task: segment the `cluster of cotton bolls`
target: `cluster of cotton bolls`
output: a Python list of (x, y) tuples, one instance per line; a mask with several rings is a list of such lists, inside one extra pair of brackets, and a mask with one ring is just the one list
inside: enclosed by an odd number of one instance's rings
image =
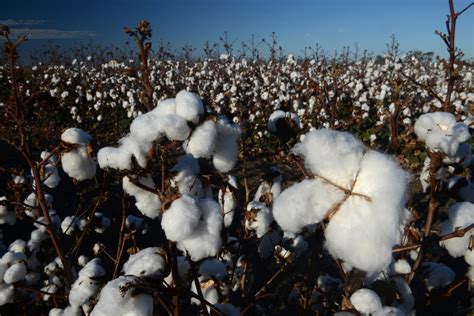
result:
[(302, 141), (293, 148), (293, 152), (304, 157), (305, 164), (314, 175), (314, 179), (308, 179), (293, 185), (282, 192), (275, 201), (273, 207), (273, 214), (277, 222), (284, 231), (291, 233), (300, 233), (306, 226), (329, 219), (329, 223), (325, 229), (326, 247), (332, 255), (343, 260), (350, 266), (366, 271), (377, 271), (387, 266), (392, 261), (392, 247), (400, 241), (399, 227), (406, 198), (406, 189), (409, 177), (392, 158), (372, 150), (368, 150), (352, 134), (326, 129), (308, 132)]
[[(442, 155), (442, 164), (437, 166), (436, 179), (443, 181), (448, 189), (456, 193), (460, 200), (474, 202), (474, 186), (469, 175), (462, 175), (464, 170), (472, 167), (473, 162), (471, 144), (470, 145), (471, 136), (468, 126), (462, 122), (456, 122), (456, 118), (453, 114), (444, 112), (435, 112), (421, 115), (415, 123), (415, 132), (419, 139), (425, 142), (428, 150)], [(425, 160), (423, 169), (421, 173), (420, 180), (425, 192), (430, 185), (430, 174), (431, 158), (428, 156)]]

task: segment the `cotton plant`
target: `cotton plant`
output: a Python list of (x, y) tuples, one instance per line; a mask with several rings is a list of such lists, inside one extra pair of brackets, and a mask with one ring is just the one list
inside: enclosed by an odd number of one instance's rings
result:
[(406, 192), (409, 176), (391, 157), (365, 148), (363, 144), (349, 133), (325, 129), (308, 132), (302, 141), (293, 148), (294, 153), (303, 156), (306, 166), (313, 174), (313, 178), (294, 184), (282, 192), (274, 202), (273, 215), (277, 223), (285, 232), (297, 234), (301, 232), (306, 226), (323, 221), (329, 221), (325, 229), (326, 247), (333, 256), (342, 260), (351, 266), (367, 272), (381, 270), (392, 261), (392, 247), (397, 243), (398, 231), (406, 198)]

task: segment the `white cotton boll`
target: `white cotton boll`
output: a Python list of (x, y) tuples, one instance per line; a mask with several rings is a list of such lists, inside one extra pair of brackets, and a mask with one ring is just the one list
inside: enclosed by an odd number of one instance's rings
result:
[(102, 148), (98, 151), (97, 158), (100, 168), (111, 168), (121, 170), (132, 170), (132, 154), (141, 168), (146, 168), (148, 154), (151, 148), (151, 144), (139, 143), (132, 135), (128, 135), (119, 140), (119, 147), (106, 147)]
[[(49, 188), (54, 189), (59, 183), (61, 179), (59, 176), (58, 170), (56, 166), (48, 163), (43, 166), (43, 175), (40, 176), (41, 179), (43, 184)], [(36, 185), (36, 183), (33, 184)]]
[(143, 143), (150, 143), (154, 141), (158, 141), (161, 136), (161, 129), (156, 128), (156, 121), (158, 120), (158, 116), (154, 115), (153, 116), (154, 112), (150, 112), (145, 114), (140, 115), (133, 120), (130, 126), (130, 133), (138, 142)]
[(48, 316), (63, 316), (64, 310), (59, 308), (53, 308), (49, 311)]
[(464, 258), (467, 264), (471, 265), (469, 266), (474, 266), (474, 249), (468, 249), (464, 254)]
[(151, 112), (155, 115), (160, 116), (169, 114), (176, 113), (176, 99), (174, 98), (169, 98), (159, 102), (155, 109)]
[(300, 183), (295, 184), (285, 190), (275, 199), (273, 207), (273, 216), (280, 227), (285, 231), (294, 233), (298, 233), (307, 225), (320, 222), (324, 217), (327, 211), (334, 205), (343, 199), (344, 195), (342, 191), (318, 179), (314, 180), (305, 180)]
[(77, 261), (78, 265), (84, 267), (89, 261), (89, 260), (86, 256), (82, 255), (78, 257)]
[(96, 158), (91, 157), (88, 151), (86, 146), (80, 145), (73, 150), (69, 152), (64, 152), (61, 156), (61, 164), (64, 171), (68, 176), (77, 180), (77, 181), (81, 181), (93, 178), (96, 174), (97, 162)]
[(73, 216), (68, 216), (64, 218), (64, 219), (61, 223), (61, 229), (63, 233), (67, 235), (71, 235), (74, 233), (76, 224), (75, 219), (77, 219)]
[(459, 144), (460, 144), (469, 140), (471, 136), (467, 126), (463, 123), (456, 123), (456, 120), (453, 114), (444, 112), (435, 112), (421, 115), (416, 122), (414, 128), (415, 128), (415, 132), (420, 140), (425, 141), (426, 145), (433, 150), (438, 150), (450, 156), (456, 155)]
[(150, 247), (142, 250), (135, 254), (131, 255), (129, 259), (125, 263), (122, 270), (125, 275), (133, 275), (139, 277), (143, 277), (156, 278), (161, 277), (165, 269), (166, 262), (163, 256), (164, 252), (161, 248), (157, 247)]
[(252, 212), (253, 214), (246, 218), (245, 222), (245, 226), (247, 230), (251, 231), (255, 231), (257, 238), (260, 238), (269, 231), (273, 218), (272, 214), (268, 207), (263, 203), (253, 201), (248, 204), (246, 208), (247, 212)]
[(185, 90), (181, 90), (176, 96), (176, 113), (188, 121), (195, 123), (199, 120), (199, 116), (204, 112), (204, 107), (202, 101), (193, 93), (189, 92)]
[(156, 128), (170, 140), (174, 140), (183, 141), (187, 139), (191, 131), (187, 123), (183, 118), (176, 114), (167, 114), (169, 115), (160, 116), (155, 123)]
[[(125, 176), (122, 180), (122, 186), (124, 191), (128, 194), (134, 196), (136, 201), (135, 205), (140, 212), (144, 215), (152, 219), (157, 218), (160, 214), (161, 202), (158, 195), (141, 188), (136, 185), (130, 180), (129, 176)], [(156, 186), (153, 180), (150, 175), (140, 177), (136, 180), (143, 185), (151, 189), (156, 189), (155, 186)]]
[(24, 240), (18, 239), (17, 239), (9, 245), (8, 250), (12, 252), (23, 253), (27, 252), (26, 251), (26, 243)]
[(47, 233), (39, 229), (36, 229), (31, 232), (30, 240), (27, 242), (27, 246), (30, 251), (38, 250), (41, 245), (42, 242), (48, 238), (48, 237)]
[(315, 174), (331, 180), (342, 187), (349, 188), (357, 173), (361, 159), (364, 153), (364, 145), (352, 135), (345, 132), (340, 132), (328, 129), (317, 130), (307, 133), (303, 141), (299, 143), (293, 148), (293, 153), (304, 156), (306, 166)]
[(209, 259), (202, 262), (199, 267), (199, 273), (200, 275), (205, 277), (206, 278), (212, 278), (220, 281), (226, 278), (227, 276), (227, 270), (226, 266), (223, 262), (216, 259)]
[(18, 282), (24, 279), (27, 272), (27, 270), (26, 266), (23, 262), (19, 262), (10, 266), (5, 272), (3, 276), (3, 281), (6, 283), (11, 284), (17, 282)]
[(175, 166), (170, 170), (176, 174), (173, 178), (174, 183), (177, 185), (178, 189), (181, 194), (187, 194), (201, 196), (203, 192), (202, 184), (197, 176), (200, 171), (198, 160), (191, 155), (187, 154), (179, 158)]
[(69, 144), (80, 144), (84, 145), (90, 143), (93, 139), (93, 137), (88, 133), (78, 128), (68, 128), (62, 133), (61, 137), (61, 141), (62, 141)]
[(100, 259), (96, 258), (87, 263), (84, 268), (79, 271), (78, 279), (74, 282), (69, 293), (69, 304), (74, 307), (82, 306), (87, 303), (92, 297), (96, 295), (99, 289), (99, 283), (96, 279), (102, 277), (105, 273), (104, 269), (100, 265)]
[[(199, 279), (202, 294), (204, 299), (208, 302), (212, 304), (214, 304), (218, 303), (219, 299), (219, 294), (215, 288), (215, 284), (213, 280), (209, 280), (201, 276)], [(200, 300), (196, 298), (192, 298), (191, 303), (198, 306), (201, 306), (201, 302)], [(192, 282), (191, 287), (191, 291), (197, 295), (197, 291), (195, 282)], [(207, 309), (209, 313), (209, 309), (210, 310), (208, 306), (206, 306)]]
[(412, 270), (411, 267), (407, 261), (403, 259), (400, 259), (396, 261), (394, 265), (394, 272), (398, 274), (406, 274), (411, 273)]
[[(343, 203), (328, 225), (325, 231), (326, 245), (331, 254), (346, 261), (353, 266), (364, 271), (374, 271), (382, 269), (392, 261), (392, 248), (397, 242), (398, 231), (402, 213), (406, 199), (406, 190), (409, 178), (408, 174), (390, 157), (374, 151), (369, 151), (362, 160), (359, 173), (353, 191), (368, 197), (372, 200), (368, 201), (362, 196), (352, 195)], [(351, 239), (351, 243), (346, 242)]]
[(207, 120), (196, 128), (192, 134), (186, 147), (186, 151), (191, 154), (197, 158), (207, 158), (211, 156), (214, 150), (217, 134), (215, 123), (211, 120)]
[(0, 285), (0, 306), (2, 306), (9, 303), (12, 303), (14, 298), (14, 289), (13, 285), (1, 284)]
[(399, 308), (391, 306), (385, 306), (371, 315), (376, 316), (406, 316), (407, 314)]
[[(448, 210), (449, 220), (443, 223), (442, 230), (442, 235), (454, 232), (457, 229), (461, 229), (466, 227), (473, 223), (474, 223), (474, 204), (469, 202), (461, 202), (452, 205)], [(471, 237), (474, 232), (474, 228), (465, 233), (463, 237), (455, 237), (440, 242), (440, 245), (444, 246), (451, 256), (456, 257), (462, 256), (468, 250)]]
[(213, 164), (216, 169), (220, 172), (227, 172), (231, 170), (235, 165), (237, 161), (238, 157), (238, 145), (237, 141), (240, 136), (241, 132), (240, 128), (238, 125), (230, 123), (224, 118), (219, 118), (216, 124), (217, 132), (217, 136), (214, 153), (213, 154)]
[(223, 189), (219, 190), (218, 199), (220, 205), (222, 209), (224, 227), (228, 228), (229, 227), (230, 227), (233, 221), (235, 210), (237, 206), (237, 200), (234, 193), (231, 191), (225, 188), (225, 192)]
[(113, 280), (109, 281), (99, 294), (98, 301), (90, 315), (95, 316), (124, 315), (153, 315), (153, 297), (147, 294), (143, 294), (133, 295), (135, 288), (132, 286), (137, 282), (137, 278), (133, 276), (121, 276)]
[(222, 215), (220, 209), (219, 204), (211, 199), (206, 198), (199, 201), (199, 207), (202, 212), (202, 219), (192, 233), (185, 239), (178, 243), (179, 248), (186, 251), (193, 261), (197, 261), (210, 256), (215, 256), (221, 247), (222, 241), (220, 236), (222, 225)]
[(53, 294), (57, 292), (58, 290), (58, 286), (54, 284), (50, 284), (40, 289), (43, 293), (44, 292), (49, 294), (43, 294), (43, 301), (49, 301), (49, 300), (51, 296), (50, 294)]
[(202, 212), (198, 204), (199, 203), (198, 198), (184, 193), (179, 199), (173, 201), (169, 209), (165, 211), (162, 217), (161, 225), (166, 235), (167, 239), (178, 242), (188, 238), (196, 228), (200, 221), (202, 214)]
[(363, 314), (371, 314), (376, 312), (382, 308), (381, 300), (377, 294), (373, 291), (369, 289), (363, 288), (356, 291), (351, 295), (350, 300), (351, 303), (357, 311)]
[(455, 272), (450, 268), (446, 265), (432, 262), (424, 262), (422, 265), (423, 269), (427, 275), (426, 280), (426, 285), (428, 290), (430, 291), (433, 289), (441, 288), (446, 286), (453, 282), (455, 277)]

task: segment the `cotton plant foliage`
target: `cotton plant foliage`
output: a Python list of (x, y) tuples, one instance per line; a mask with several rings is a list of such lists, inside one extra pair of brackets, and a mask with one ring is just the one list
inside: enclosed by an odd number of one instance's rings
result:
[(325, 230), (326, 247), (332, 255), (343, 260), (351, 266), (368, 272), (381, 270), (392, 262), (392, 248), (399, 239), (399, 229), (404, 209), (409, 174), (403, 170), (393, 158), (375, 151), (366, 149), (362, 143), (349, 133), (336, 131), (329, 129), (321, 129), (308, 132), (302, 141), (293, 148), (294, 153), (303, 157), (307, 168), (311, 171), (314, 177), (295, 184), (283, 191), (276, 199), (273, 206), (273, 216), (283, 230), (290, 233), (299, 233), (308, 225), (327, 219), (329, 222)]

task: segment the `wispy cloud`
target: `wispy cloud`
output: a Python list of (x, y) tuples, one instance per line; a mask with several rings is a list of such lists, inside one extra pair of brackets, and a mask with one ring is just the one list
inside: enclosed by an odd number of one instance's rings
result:
[(96, 33), (87, 31), (83, 31), (71, 30), (73, 31), (55, 29), (39, 28), (11, 28), (11, 36), (26, 36), (30, 39), (74, 39), (92, 37), (96, 36)]
[(46, 20), (34, 19), (8, 19), (4, 20), (0, 20), (0, 24), (3, 24), (9, 26), (16, 26), (35, 25), (39, 25), (43, 24), (47, 22)]

